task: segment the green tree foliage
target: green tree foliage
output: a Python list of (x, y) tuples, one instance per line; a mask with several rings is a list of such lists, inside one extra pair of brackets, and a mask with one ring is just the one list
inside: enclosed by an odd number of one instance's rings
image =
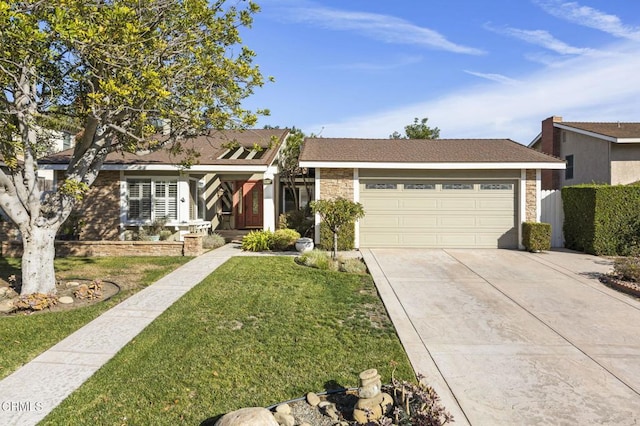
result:
[[(101, 1), (79, 0), (0, 0), (0, 149), (7, 171), (0, 171), (0, 204), (9, 218), (20, 228), (25, 248), (22, 272), (23, 292), (55, 292), (53, 237), (78, 200), (78, 191), (61, 191), (45, 196), (37, 186), (37, 161), (40, 152), (39, 123), (77, 123), (82, 130), (77, 136), (73, 156), (65, 174), (66, 184), (60, 188), (86, 188), (93, 183), (107, 154), (116, 151), (134, 151), (165, 146), (180, 152), (180, 139), (208, 128), (239, 128), (254, 125), (258, 114), (242, 108), (241, 101), (265, 82), (258, 68), (253, 64), (254, 52), (241, 44), (240, 29), (251, 25), (258, 6), (252, 1), (227, 3), (223, 0), (113, 0)], [(159, 118), (171, 124), (167, 141), (154, 139)]]
[(390, 135), (389, 139), (438, 139), (440, 135), (440, 129), (436, 127), (431, 129), (427, 124), (429, 118), (418, 119), (416, 116), (413, 123), (405, 126), (405, 136), (396, 131)]
[(282, 148), (279, 160), (279, 167), (281, 180), (285, 183), (286, 189), (293, 197), (296, 210), (300, 210), (303, 206), (301, 206), (299, 194), (296, 187), (301, 180), (307, 194), (307, 199), (311, 199), (311, 191), (313, 180), (310, 178), (308, 169), (299, 167), (299, 158), (305, 139), (305, 134), (299, 129), (293, 127), (287, 139), (285, 146)]
[(338, 237), (341, 230), (346, 224), (352, 224), (359, 219), (365, 216), (365, 212), (363, 206), (359, 203), (342, 198), (338, 198), (330, 200), (319, 200), (309, 203), (313, 212), (319, 214), (322, 221), (333, 233), (333, 249), (332, 254), (333, 258), (337, 258)]

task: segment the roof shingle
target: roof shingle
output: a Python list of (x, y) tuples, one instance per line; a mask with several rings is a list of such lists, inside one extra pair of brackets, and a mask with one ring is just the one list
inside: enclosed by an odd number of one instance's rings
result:
[[(270, 165), (280, 145), (288, 132), (288, 129), (248, 129), (243, 131), (237, 130), (211, 130), (208, 134), (182, 140), (183, 148), (195, 150), (199, 155), (196, 161), (200, 165)], [(179, 155), (173, 155), (166, 149), (159, 150), (142, 153), (125, 153), (113, 152), (108, 155), (104, 164), (117, 165), (147, 164), (164, 165), (174, 165), (180, 163), (183, 156)], [(245, 153), (234, 158), (224, 154), (228, 152), (227, 145), (232, 143), (251, 151), (255, 145), (259, 146), (264, 150), (257, 155), (249, 155)], [(43, 164), (64, 164), (68, 163), (73, 153), (73, 148), (53, 155), (38, 161)], [(277, 143), (272, 143), (272, 138), (276, 139)]]
[(561, 125), (578, 129), (602, 135), (619, 139), (623, 139), (640, 138), (640, 122), (558, 122), (557, 125)]
[(299, 160), (309, 162), (334, 162), (393, 163), (504, 163), (551, 162), (564, 163), (559, 159), (539, 152), (508, 139), (441, 139), (427, 140), (405, 139), (357, 139), (335, 138), (307, 138)]

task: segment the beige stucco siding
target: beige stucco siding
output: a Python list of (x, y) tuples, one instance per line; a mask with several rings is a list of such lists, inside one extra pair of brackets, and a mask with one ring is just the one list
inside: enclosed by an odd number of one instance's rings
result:
[(610, 183), (609, 172), (609, 143), (605, 141), (593, 137), (572, 132), (563, 131), (565, 136), (561, 136), (560, 149), (561, 159), (565, 159), (567, 155), (574, 155), (574, 172), (573, 179), (565, 179), (565, 171), (560, 171), (560, 187), (586, 183)]
[(640, 180), (640, 144), (635, 144), (615, 143), (611, 145), (611, 184), (629, 184)]

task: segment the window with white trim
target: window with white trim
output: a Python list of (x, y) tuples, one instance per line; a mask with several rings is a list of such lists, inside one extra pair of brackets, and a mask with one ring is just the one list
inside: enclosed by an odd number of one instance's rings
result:
[(137, 179), (127, 179), (127, 198), (128, 204), (127, 219), (130, 221), (145, 221), (163, 218), (170, 220), (177, 220), (177, 180)]

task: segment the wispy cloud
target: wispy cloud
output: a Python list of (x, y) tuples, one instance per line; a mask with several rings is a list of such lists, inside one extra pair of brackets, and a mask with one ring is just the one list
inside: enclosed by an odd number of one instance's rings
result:
[(462, 54), (477, 55), (485, 54), (483, 50), (455, 43), (449, 40), (443, 35), (431, 29), (413, 24), (403, 19), (392, 16), (372, 13), (356, 12), (312, 6), (313, 7), (293, 7), (286, 9), (286, 17), (290, 20), (298, 22), (305, 22), (320, 27), (335, 30), (356, 32), (360, 34), (386, 43), (415, 45)]
[(500, 74), (492, 73), (483, 73), (466, 70), (464, 72), (471, 75), (491, 81), (503, 84), (510, 85), (518, 84), (519, 81)]
[(395, 70), (422, 62), (424, 58), (418, 55), (413, 56), (408, 55), (380, 62), (359, 62), (344, 64), (328, 65), (327, 68), (334, 69), (350, 70), (371, 71), (375, 72), (384, 71)]
[(618, 57), (614, 60), (606, 56), (578, 56), (560, 63), (556, 67), (517, 77), (521, 84), (509, 85), (488, 82), (473, 89), (462, 89), (439, 98), (365, 116), (355, 117), (336, 123), (309, 123), (308, 129), (324, 126), (324, 135), (328, 137), (385, 137), (395, 130), (401, 129), (415, 117), (428, 117), (432, 124), (439, 127), (443, 138), (508, 137), (522, 143), (529, 143), (539, 131), (541, 120), (552, 115), (560, 115), (569, 121), (637, 121), (637, 100), (640, 96), (640, 47), (635, 43), (629, 43), (606, 48)]
[(577, 2), (568, 2), (560, 0), (534, 0), (534, 3), (542, 7), (545, 11), (553, 16), (584, 26), (596, 29), (610, 34), (617, 37), (640, 41), (640, 28), (625, 25), (619, 17), (615, 15), (611, 15), (588, 6), (582, 6)]
[(507, 28), (498, 29), (485, 25), (486, 28), (498, 33), (510, 36), (524, 41), (528, 43), (540, 46), (562, 55), (578, 55), (595, 53), (594, 49), (574, 47), (556, 38), (547, 31), (543, 30), (528, 30), (506, 27)]

